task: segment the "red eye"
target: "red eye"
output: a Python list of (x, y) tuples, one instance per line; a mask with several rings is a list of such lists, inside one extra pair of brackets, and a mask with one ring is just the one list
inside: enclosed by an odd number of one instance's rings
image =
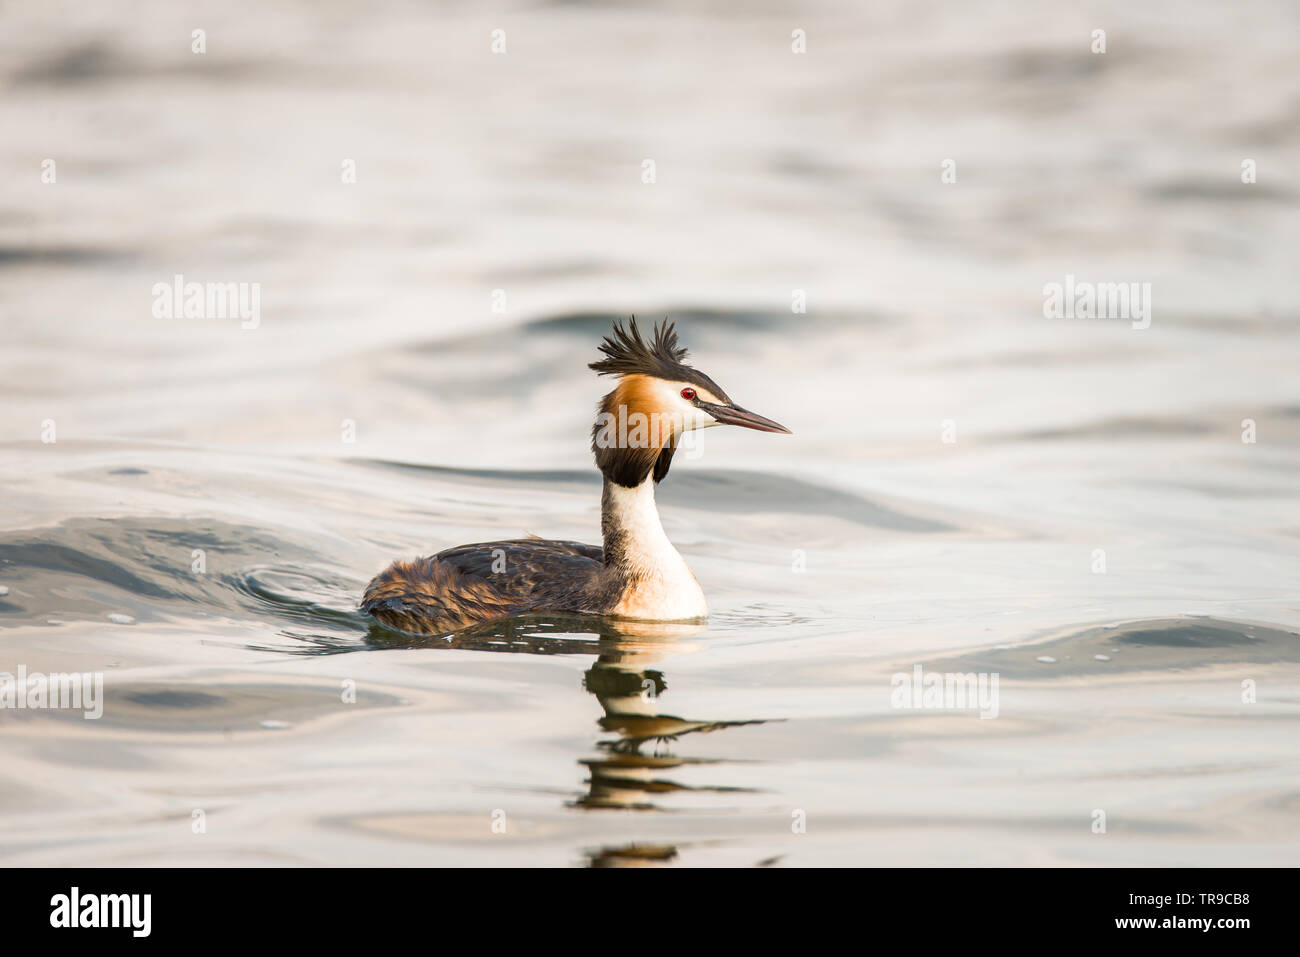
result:
[(684, 399), (693, 400), (696, 398), (696, 391), (692, 388), (688, 387), (681, 390), (681, 395)]

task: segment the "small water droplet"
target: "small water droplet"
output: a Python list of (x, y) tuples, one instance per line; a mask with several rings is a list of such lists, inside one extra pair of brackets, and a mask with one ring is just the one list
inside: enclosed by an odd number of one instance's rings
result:
[(1036, 658), (1036, 661), (1044, 663), (1056, 663), (1057, 659), (1053, 657), (1049, 656), (1040, 656)]
[(292, 726), (287, 722), (276, 720), (265, 720), (261, 722), (261, 727), (265, 729), (274, 730), (288, 729)]
[(1111, 659), (1109, 655), (1098, 654), (1094, 656), (1095, 660), (1102, 661), (1110, 661)]
[(135, 622), (135, 619), (131, 616), (120, 613), (109, 613), (107, 617), (109, 621), (119, 624), (131, 624)]

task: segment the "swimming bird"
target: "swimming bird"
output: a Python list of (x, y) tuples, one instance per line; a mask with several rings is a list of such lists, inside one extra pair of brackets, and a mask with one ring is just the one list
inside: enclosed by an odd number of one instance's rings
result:
[(463, 545), (426, 557), (394, 563), (367, 585), (360, 608), (393, 630), (422, 635), (446, 633), (487, 621), (526, 613), (564, 612), (649, 621), (695, 621), (707, 617), (707, 604), (701, 586), (663, 530), (654, 499), (655, 485), (667, 476), (674, 452), (687, 432), (724, 424), (775, 433), (790, 433), (784, 426), (736, 405), (712, 378), (685, 363), (687, 350), (679, 346), (675, 326), (665, 319), (643, 338), (633, 316), (625, 327), (617, 322), (598, 348), (604, 357), (588, 365), (600, 375), (618, 376), (618, 385), (599, 402), (590, 445), (603, 479), (601, 506), (602, 545), (531, 538)]

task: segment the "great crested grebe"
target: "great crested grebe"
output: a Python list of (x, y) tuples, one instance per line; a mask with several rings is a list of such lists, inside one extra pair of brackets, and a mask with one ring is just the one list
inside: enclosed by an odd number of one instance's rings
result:
[(605, 358), (588, 365), (599, 374), (619, 376), (618, 386), (601, 400), (592, 433), (592, 450), (604, 480), (601, 507), (602, 546), (534, 538), (461, 545), (428, 557), (395, 563), (368, 584), (360, 607), (390, 628), (412, 634), (436, 634), (523, 613), (565, 612), (654, 621), (698, 620), (707, 616), (707, 605), (700, 585), (663, 530), (654, 501), (654, 486), (665, 477), (683, 433), (726, 423), (766, 432), (790, 433), (778, 423), (737, 406), (709, 376), (683, 363), (688, 351), (678, 346), (675, 327), (665, 320), (646, 341), (632, 318), (626, 329), (617, 322), (599, 347)]

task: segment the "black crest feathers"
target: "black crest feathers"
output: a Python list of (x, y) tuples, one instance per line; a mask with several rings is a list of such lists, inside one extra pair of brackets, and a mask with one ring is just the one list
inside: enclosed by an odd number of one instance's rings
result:
[(589, 368), (602, 375), (644, 375), (672, 381), (688, 382), (706, 390), (723, 403), (730, 401), (725, 392), (707, 375), (683, 362), (688, 354), (687, 349), (679, 346), (675, 325), (666, 319), (655, 325), (649, 340), (643, 337), (633, 316), (625, 327), (615, 320), (611, 334), (607, 335), (599, 347), (605, 358), (589, 363)]
[(682, 378), (681, 370), (688, 368), (681, 362), (687, 357), (687, 349), (679, 347), (675, 326), (666, 319), (654, 327), (650, 340), (643, 338), (634, 317), (631, 317), (626, 328), (616, 321), (610, 334), (605, 337), (599, 348), (606, 358), (590, 363), (588, 367), (602, 375), (618, 375), (641, 374), (671, 379)]

